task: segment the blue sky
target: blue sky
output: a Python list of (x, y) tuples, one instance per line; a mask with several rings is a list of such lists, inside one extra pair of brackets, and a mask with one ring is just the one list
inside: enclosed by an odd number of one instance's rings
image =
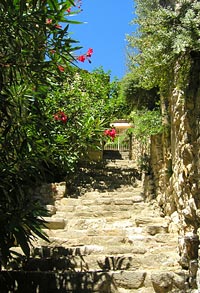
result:
[(89, 48), (93, 48), (94, 52), (91, 59), (92, 63), (88, 63), (87, 59), (84, 63), (78, 62), (79, 67), (90, 71), (101, 66), (105, 72), (111, 71), (111, 80), (115, 77), (121, 79), (127, 72), (126, 47), (127, 43), (126, 39), (126, 35), (131, 33), (135, 27), (129, 23), (134, 19), (134, 4), (133, 0), (120, 1), (118, 0), (82, 0), (82, 12), (76, 16), (71, 16), (71, 18), (85, 23), (76, 25), (71, 25), (70, 32), (73, 32), (72, 37), (80, 42), (80, 44), (83, 48), (79, 51), (80, 55), (85, 53)]

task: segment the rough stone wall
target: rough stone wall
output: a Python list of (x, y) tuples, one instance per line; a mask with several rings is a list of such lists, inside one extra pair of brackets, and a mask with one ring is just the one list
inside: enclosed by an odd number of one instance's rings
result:
[(183, 234), (186, 232), (192, 232), (196, 233), (200, 224), (200, 201), (199, 197), (200, 163), (199, 155), (200, 143), (200, 94), (198, 91), (198, 86), (200, 78), (196, 67), (199, 65), (199, 60), (194, 60), (190, 76), (191, 78), (185, 91), (174, 89), (170, 98), (169, 105), (170, 126), (169, 130), (169, 136), (165, 133), (159, 136), (152, 137), (151, 142), (151, 166), (154, 177), (154, 181), (157, 199), (165, 214), (170, 216), (176, 223), (179, 231)]
[[(180, 236), (179, 242), (180, 254), (182, 257), (182, 265), (194, 272), (195, 276), (197, 269), (197, 261), (198, 255), (195, 251), (199, 244), (200, 224), (200, 131), (200, 60), (199, 56), (192, 56), (191, 61), (191, 66), (187, 85), (181, 89), (176, 85), (172, 91), (168, 101), (168, 115), (169, 119), (167, 122), (168, 126), (162, 135), (156, 136), (151, 138), (151, 167), (154, 180), (155, 196), (165, 215), (169, 216), (171, 220), (170, 230), (177, 230)], [(194, 264), (194, 268), (190, 267)]]

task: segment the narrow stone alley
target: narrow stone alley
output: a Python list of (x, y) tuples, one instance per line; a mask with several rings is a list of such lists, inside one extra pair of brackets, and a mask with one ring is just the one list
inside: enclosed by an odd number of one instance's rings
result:
[(162, 213), (154, 201), (148, 203), (144, 198), (141, 178), (132, 161), (124, 160), (106, 161), (103, 167), (99, 164), (83, 168), (77, 178), (77, 182), (66, 189), (65, 182), (43, 186), (41, 192), (44, 202), (51, 213), (50, 217), (46, 218), (47, 224), (45, 231), (49, 235), (50, 244), (38, 239), (31, 258), (23, 267), (24, 271), (37, 272), (37, 285), (40, 290), (34, 292), (68, 292), (131, 293), (176, 292), (183, 293), (192, 291), (187, 291), (187, 273), (182, 270), (179, 264), (179, 257), (177, 247), (178, 235), (174, 233), (169, 233), (168, 228), (169, 223), (168, 219), (163, 217)]

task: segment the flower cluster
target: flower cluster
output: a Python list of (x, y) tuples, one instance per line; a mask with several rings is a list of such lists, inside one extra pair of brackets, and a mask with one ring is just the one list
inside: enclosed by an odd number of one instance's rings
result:
[(87, 52), (84, 54), (77, 57), (77, 60), (81, 62), (85, 62), (85, 60), (88, 60), (89, 63), (91, 63), (91, 60), (90, 59), (93, 53), (93, 49), (91, 48), (89, 48)]
[(68, 119), (67, 115), (62, 111), (60, 111), (55, 114), (54, 115), (54, 120), (57, 121), (61, 121), (62, 123), (66, 123)]
[(108, 129), (104, 131), (104, 134), (107, 138), (108, 136), (113, 142), (116, 136), (116, 131), (113, 127), (112, 129)]

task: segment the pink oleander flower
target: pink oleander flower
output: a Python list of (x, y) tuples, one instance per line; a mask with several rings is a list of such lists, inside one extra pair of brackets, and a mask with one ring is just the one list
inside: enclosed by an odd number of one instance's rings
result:
[(87, 57), (91, 57), (93, 53), (93, 49), (91, 48), (89, 48), (86, 54)]
[(113, 142), (116, 136), (116, 131), (113, 127), (112, 129), (108, 129), (104, 131), (104, 135), (108, 137), (109, 137)]
[(91, 63), (91, 60), (90, 59), (93, 53), (93, 49), (91, 48), (90, 47), (86, 53), (79, 56), (77, 58), (78, 61), (83, 62), (86, 60), (88, 60), (89, 63)]
[(104, 131), (104, 135), (108, 136), (110, 132), (110, 130), (108, 129)]
[(116, 135), (116, 130), (114, 128), (110, 130), (110, 135), (111, 137), (115, 137)]
[(77, 57), (77, 60), (81, 61), (79, 62), (84, 62), (86, 59), (85, 55), (81, 55)]

